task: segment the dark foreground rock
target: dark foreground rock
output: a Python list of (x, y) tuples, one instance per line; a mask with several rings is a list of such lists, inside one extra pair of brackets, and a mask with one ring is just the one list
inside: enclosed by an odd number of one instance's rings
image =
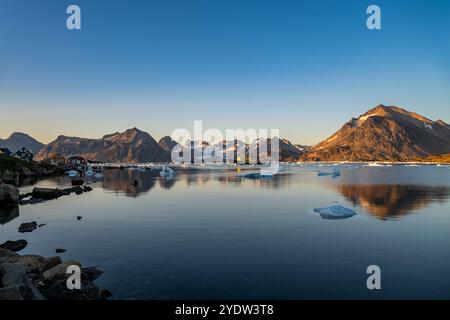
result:
[(35, 199), (49, 200), (58, 198), (64, 195), (64, 194), (63, 190), (59, 189), (45, 188), (34, 188), (32, 192), (32, 197)]
[[(46, 258), (35, 255), (19, 255), (12, 251), (0, 248), (0, 300), (98, 300), (105, 299), (112, 294), (107, 290), (101, 290), (92, 282), (104, 272), (96, 267), (83, 267), (78, 261), (70, 261), (62, 262), (59, 257), (54, 257)], [(70, 290), (67, 286), (67, 281), (70, 276), (67, 272), (67, 268), (72, 265), (80, 266), (81, 272), (81, 289), (76, 289)]]
[(38, 226), (36, 222), (34, 221), (32, 222), (26, 223), (22, 223), (19, 227), (18, 231), (22, 233), (29, 232), (30, 232), (34, 231), (37, 227)]
[(43, 201), (57, 199), (63, 196), (67, 196), (73, 193), (80, 195), (86, 192), (92, 191), (92, 188), (88, 187), (75, 186), (63, 189), (53, 188), (41, 188), (37, 187), (33, 189), (32, 193), (23, 194), (19, 196), (20, 201), (19, 204), (23, 205), (32, 204), (36, 204)]
[(4, 243), (0, 245), (0, 248), (6, 249), (15, 252), (17, 252), (23, 249), (27, 246), (28, 242), (26, 240), (20, 239), (22, 240), (13, 241), (9, 240)]

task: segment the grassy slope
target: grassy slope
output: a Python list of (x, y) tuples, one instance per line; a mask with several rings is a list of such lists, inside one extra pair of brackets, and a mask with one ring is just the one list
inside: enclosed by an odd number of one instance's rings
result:
[(29, 162), (18, 159), (14, 157), (3, 155), (0, 154), (0, 172), (2, 172), (6, 170), (14, 171), (15, 170), (20, 166), (29, 168), (31, 170), (35, 169), (37, 166), (37, 164), (33, 162)]

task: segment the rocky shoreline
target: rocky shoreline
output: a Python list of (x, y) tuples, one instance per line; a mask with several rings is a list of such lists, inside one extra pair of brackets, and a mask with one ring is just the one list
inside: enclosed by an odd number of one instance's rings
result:
[(1, 172), (0, 173), (0, 179), (7, 182), (12, 182), (30, 179), (40, 179), (44, 178), (60, 176), (64, 175), (66, 170), (70, 170), (70, 168), (64, 168), (60, 166), (49, 167), (47, 168), (36, 165), (38, 166), (31, 168), (24, 166), (19, 165), (12, 170), (7, 169)]
[[(36, 255), (20, 255), (16, 253), (24, 249), (29, 243), (25, 240), (13, 241), (9, 240), (0, 245), (0, 300), (99, 300), (108, 298), (112, 294), (107, 290), (101, 290), (92, 282), (104, 272), (97, 267), (83, 267), (78, 261), (62, 261), (60, 257), (44, 257)], [(64, 189), (42, 188), (34, 188), (30, 193), (20, 194), (18, 188), (12, 185), (3, 183), (0, 179), (0, 208), (38, 203), (44, 201), (54, 199), (74, 193), (78, 195), (93, 190), (88, 186), (76, 186)], [(81, 273), (81, 289), (68, 290), (67, 281), (71, 274), (67, 273), (67, 268), (74, 265), (80, 267)], [(38, 227), (42, 226), (33, 221), (21, 224), (17, 232), (32, 232)], [(57, 253), (65, 252), (65, 249), (56, 249)], [(78, 215), (77, 220), (83, 218)]]
[[(38, 255), (20, 255), (15, 252), (0, 247), (0, 300), (99, 300), (106, 299), (112, 295), (108, 290), (100, 290), (98, 286), (93, 283), (104, 271), (97, 267), (83, 267), (78, 261), (67, 261), (63, 262), (60, 257), (55, 256), (46, 258)], [(73, 265), (78, 266), (81, 271), (81, 289), (69, 289), (67, 285), (67, 281), (70, 275), (67, 271), (68, 267)]]

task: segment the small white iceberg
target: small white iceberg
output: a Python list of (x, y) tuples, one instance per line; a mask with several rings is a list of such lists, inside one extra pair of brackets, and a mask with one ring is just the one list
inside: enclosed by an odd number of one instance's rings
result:
[(78, 176), (78, 172), (74, 170), (69, 170), (71, 171), (67, 171), (69, 172), (67, 173), (69, 177), (74, 177)]
[(316, 208), (312, 210), (316, 213), (319, 213), (322, 218), (325, 219), (344, 219), (349, 218), (357, 214), (354, 210), (345, 207), (341, 205), (337, 204), (338, 205), (332, 205), (328, 207), (322, 208)]
[(175, 176), (175, 171), (172, 169), (166, 166), (163, 166), (160, 173), (160, 176), (166, 177), (170, 177)]

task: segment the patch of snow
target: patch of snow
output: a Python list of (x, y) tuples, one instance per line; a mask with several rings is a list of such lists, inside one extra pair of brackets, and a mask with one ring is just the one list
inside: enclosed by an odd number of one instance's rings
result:
[(373, 116), (376, 116), (375, 112), (374, 114), (370, 114), (362, 116), (359, 117), (356, 124), (358, 125), (356, 126), (359, 126), (364, 123), (367, 119)]
[(430, 124), (423, 122), (425, 123), (423, 123), (426, 128), (432, 130), (433, 130), (432, 124), (431, 126)]

